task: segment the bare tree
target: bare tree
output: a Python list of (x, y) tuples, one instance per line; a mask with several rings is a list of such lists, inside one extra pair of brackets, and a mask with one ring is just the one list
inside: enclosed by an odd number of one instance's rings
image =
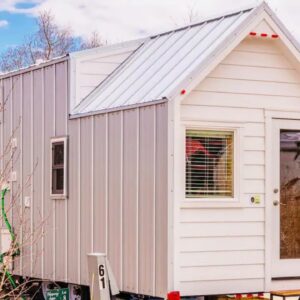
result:
[(27, 65), (30, 64), (30, 61), (27, 54), (28, 54), (25, 45), (20, 45), (22, 46), (8, 48), (0, 57), (0, 69), (4, 72), (22, 68)]
[(103, 45), (100, 34), (98, 32), (94, 32), (85, 40), (74, 36), (70, 28), (57, 25), (53, 14), (49, 11), (44, 11), (39, 14), (36, 22), (37, 24), (37, 31), (25, 38), (25, 42), (20, 46), (8, 48), (0, 57), (0, 68), (2, 72), (6, 72), (18, 69), (35, 64), (40, 61), (46, 61), (56, 57), (62, 56), (73, 51), (98, 47)]
[[(4, 144), (0, 154), (0, 228), (1, 243), (0, 252), (0, 299), (25, 299), (24, 296), (33, 284), (32, 279), (24, 277), (17, 277), (12, 274), (17, 270), (20, 274), (25, 273), (30, 267), (32, 261), (36, 262), (38, 257), (41, 256), (43, 250), (40, 246), (40, 242), (44, 234), (44, 225), (47, 218), (43, 219), (41, 212), (37, 223), (32, 227), (30, 216), (28, 209), (22, 205), (22, 194), (31, 187), (32, 178), (36, 168), (37, 162), (33, 168), (32, 174), (28, 175), (26, 180), (21, 183), (13, 182), (11, 175), (20, 158), (20, 149), (14, 146), (13, 140), (20, 131), (21, 118), (19, 122), (12, 131), (10, 136), (4, 139)], [(14, 83), (11, 88), (4, 97), (1, 102), (0, 113), (5, 113), (6, 107), (14, 88)]]
[(38, 28), (37, 32), (28, 38), (26, 45), (28, 49), (31, 59), (33, 63), (40, 59), (45, 60), (49, 60), (54, 57), (61, 56), (69, 52), (73, 51), (76, 47), (76, 42), (69, 28), (64, 28), (60, 27), (55, 23), (55, 19), (53, 14), (49, 11), (45, 11), (40, 13), (37, 22)]
[(189, 25), (189, 24), (197, 22), (201, 17), (201, 16), (196, 6), (197, 2), (193, 2), (186, 5), (186, 9), (184, 10), (182, 15), (180, 19), (178, 18), (172, 18), (172, 22), (177, 26)]
[(103, 45), (107, 44), (107, 42), (102, 40), (100, 33), (97, 31), (93, 31), (89, 37), (82, 42), (81, 47), (80, 45), (81, 50), (94, 48), (103, 46)]

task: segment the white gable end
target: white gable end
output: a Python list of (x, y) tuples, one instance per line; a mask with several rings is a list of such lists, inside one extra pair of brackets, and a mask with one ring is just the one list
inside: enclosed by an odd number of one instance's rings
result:
[[(192, 295), (221, 294), (256, 292), (270, 290), (268, 273), (269, 261), (265, 258), (266, 248), (265, 242), (266, 234), (264, 225), (265, 219), (266, 194), (265, 155), (266, 147), (265, 110), (288, 111), (300, 111), (300, 77), (295, 67), (282, 52), (278, 40), (265, 38), (248, 36), (223, 59), (182, 101), (179, 110), (179, 129), (182, 133), (176, 135), (176, 144), (185, 145), (185, 128), (229, 130), (233, 128), (240, 128), (241, 135), (237, 140), (242, 146), (237, 150), (242, 159), (234, 161), (242, 171), (238, 176), (240, 189), (236, 194), (242, 208), (232, 207), (227, 203), (216, 208), (219, 203), (189, 203), (185, 197), (184, 179), (175, 183), (176, 187), (176, 208), (179, 212), (174, 219), (178, 220), (174, 257), (180, 257), (175, 262), (176, 277), (174, 286), (185, 296)], [(184, 160), (175, 159), (179, 170), (184, 169)], [(260, 200), (260, 204), (252, 204), (251, 199), (255, 194)]]
[(257, 34), (259, 36), (266, 34), (268, 38), (269, 37), (272, 37), (272, 35), (276, 35), (276, 33), (271, 27), (265, 20), (263, 20), (254, 28), (253, 32)]

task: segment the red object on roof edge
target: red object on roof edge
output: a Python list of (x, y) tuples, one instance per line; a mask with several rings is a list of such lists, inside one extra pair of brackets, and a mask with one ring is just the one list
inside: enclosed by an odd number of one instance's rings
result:
[(172, 291), (171, 293), (170, 291), (167, 295), (167, 299), (170, 300), (180, 300), (180, 292), (178, 291)]
[[(275, 39), (279, 38), (279, 35), (277, 34), (272, 34), (271, 37)], [(250, 32), (249, 35), (252, 36), (257, 36), (257, 33), (255, 32)], [(266, 33), (261, 33), (260, 36), (263, 37), (268, 37), (268, 34)]]

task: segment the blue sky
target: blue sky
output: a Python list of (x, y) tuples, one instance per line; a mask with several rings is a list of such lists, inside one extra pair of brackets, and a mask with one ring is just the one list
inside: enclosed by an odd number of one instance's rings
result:
[[(33, 32), (36, 28), (35, 19), (39, 12), (45, 10), (50, 10), (55, 15), (56, 21), (59, 25), (68, 27), (72, 30), (74, 35), (80, 37), (86, 37), (93, 31), (98, 31), (104, 39), (111, 43), (137, 38), (170, 29), (174, 27), (187, 24), (188, 15), (191, 9), (199, 21), (216, 14), (224, 13), (224, 11), (233, 11), (251, 5), (257, 5), (262, 0), (211, 0), (207, 1), (201, 0), (0, 0), (0, 53), (8, 47), (22, 43), (25, 36)], [(269, 3), (293, 34), (300, 40), (300, 0), (268, 0)]]
[(9, 23), (7, 25), (0, 27), (0, 51), (2, 51), (6, 48), (16, 45), (22, 42), (25, 34), (29, 33), (34, 31), (36, 27), (35, 22), (35, 18), (29, 15), (19, 14), (4, 12), (0, 12), (0, 20), (5, 20)]

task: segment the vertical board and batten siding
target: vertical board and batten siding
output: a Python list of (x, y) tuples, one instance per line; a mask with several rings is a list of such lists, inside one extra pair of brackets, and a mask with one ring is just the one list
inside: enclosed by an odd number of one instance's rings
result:
[[(55, 263), (55, 276), (56, 280), (64, 281), (67, 277), (67, 265), (66, 267), (67, 256), (69, 252), (67, 241), (67, 202), (58, 200), (54, 202), (55, 208), (55, 217), (54, 221), (55, 225)], [(68, 100), (66, 101), (68, 98), (68, 67), (67, 63), (63, 64), (56, 64), (55, 67), (55, 103), (54, 107), (55, 111), (55, 126), (54, 128), (55, 132), (55, 136), (63, 136), (68, 134)]]
[[(40, 69), (33, 72), (31, 80), (32, 80), (32, 84), (34, 83), (32, 94), (32, 105), (33, 103), (32, 112), (33, 116), (32, 119), (33, 123), (32, 125), (33, 135), (31, 147), (32, 149), (33, 169), (35, 164), (42, 164), (41, 160), (43, 156), (43, 143), (40, 141), (43, 141), (43, 128), (41, 125), (41, 117), (43, 113), (43, 78), (42, 74), (43, 70)], [(31, 188), (32, 188), (33, 198), (35, 200), (40, 200), (38, 201), (32, 201), (32, 223), (37, 225), (33, 226), (35, 228), (42, 223), (43, 213), (42, 214), (43, 208), (42, 202), (41, 200), (43, 196), (42, 192), (43, 180), (43, 170), (42, 165), (34, 170), (34, 175)], [(33, 244), (32, 259), (36, 260), (33, 266), (32, 273), (37, 277), (42, 277), (42, 257), (41, 253), (43, 248), (41, 234), (42, 234), (41, 230), (33, 230), (33, 234), (32, 238), (37, 241)]]
[[(167, 134), (167, 103), (79, 118), (68, 119), (68, 60), (61, 61), (2, 79), (3, 96), (10, 94), (5, 111), (1, 116), (1, 151), (9, 140), (14, 128), (19, 126), (14, 135), (17, 139), (19, 157), (13, 164), (13, 170), (17, 172), (17, 181), (13, 185), (13, 191), (17, 192), (18, 185), (26, 185), (17, 201), (25, 211), (26, 221), (19, 235), (27, 245), (22, 250), (23, 255), (16, 265), (15, 273), (39, 278), (88, 285), (87, 254), (93, 252), (107, 252), (111, 264), (120, 289), (124, 291), (157, 296), (165, 296), (167, 292)], [(68, 136), (69, 155), (68, 160), (68, 199), (51, 199), (50, 194), (50, 162), (51, 154), (50, 139), (55, 136)], [(13, 220), (15, 229), (19, 227), (18, 212), (19, 206), (16, 206)], [(31, 197), (30, 208), (24, 208), (24, 196)], [(44, 220), (44, 235), (37, 237), (41, 232), (36, 229)], [(9, 92), (14, 82), (12, 93)]]
[[(183, 295), (191, 295), (263, 291), (265, 271), (264, 266), (265, 233), (264, 229), (265, 223), (265, 138), (264, 109), (291, 110), (299, 110), (300, 98), (300, 78), (292, 64), (280, 51), (275, 42), (258, 39), (247, 38), (219, 64), (211, 74), (199, 84), (183, 102), (181, 106), (181, 119), (186, 124), (190, 121), (203, 121), (212, 126), (216, 123), (221, 124), (235, 123), (243, 125), (242, 174), (242, 189), (239, 197), (244, 207), (238, 208), (219, 207), (213, 208), (195, 208), (181, 207), (179, 222), (179, 242), (176, 252), (179, 256), (178, 261), (180, 272), (177, 288), (182, 291)], [(259, 195), (262, 202), (258, 205), (252, 204), (250, 200), (252, 195)]]
[[(22, 82), (23, 95), (22, 108), (22, 170), (23, 172), (21, 185), (23, 188), (23, 199), (26, 197), (32, 197), (31, 191), (32, 183), (32, 171), (33, 167), (32, 156), (32, 140), (33, 138), (31, 129), (33, 120), (32, 115), (32, 73), (28, 72), (23, 75)], [(24, 220), (22, 228), (22, 244), (24, 245), (22, 248), (24, 256), (23, 257), (22, 266), (24, 274), (30, 275), (32, 268), (31, 254), (32, 248), (31, 238), (32, 228), (31, 218), (33, 209), (32, 202), (30, 210), (24, 210)]]
[[(151, 106), (69, 120), (70, 164), (70, 191), (69, 208), (74, 195), (75, 201), (71, 208), (76, 216), (80, 215), (78, 228), (80, 232), (76, 234), (78, 252), (72, 255), (77, 258), (79, 266), (69, 266), (76, 269), (71, 274), (80, 273), (80, 282), (88, 285), (85, 253), (94, 252), (107, 252), (113, 270), (120, 289), (124, 291), (152, 295), (165, 295), (167, 291), (167, 264), (166, 255), (167, 227), (162, 227), (166, 221), (167, 211), (167, 186), (163, 184), (167, 179), (167, 148), (166, 144), (167, 130), (167, 104)], [(80, 177), (80, 187), (74, 185)], [(69, 229), (73, 223), (69, 218)], [(156, 178), (163, 178), (160, 182)], [(76, 150), (73, 145), (78, 145)], [(74, 159), (74, 167), (71, 165)], [(80, 168), (76, 167), (80, 162)]]

